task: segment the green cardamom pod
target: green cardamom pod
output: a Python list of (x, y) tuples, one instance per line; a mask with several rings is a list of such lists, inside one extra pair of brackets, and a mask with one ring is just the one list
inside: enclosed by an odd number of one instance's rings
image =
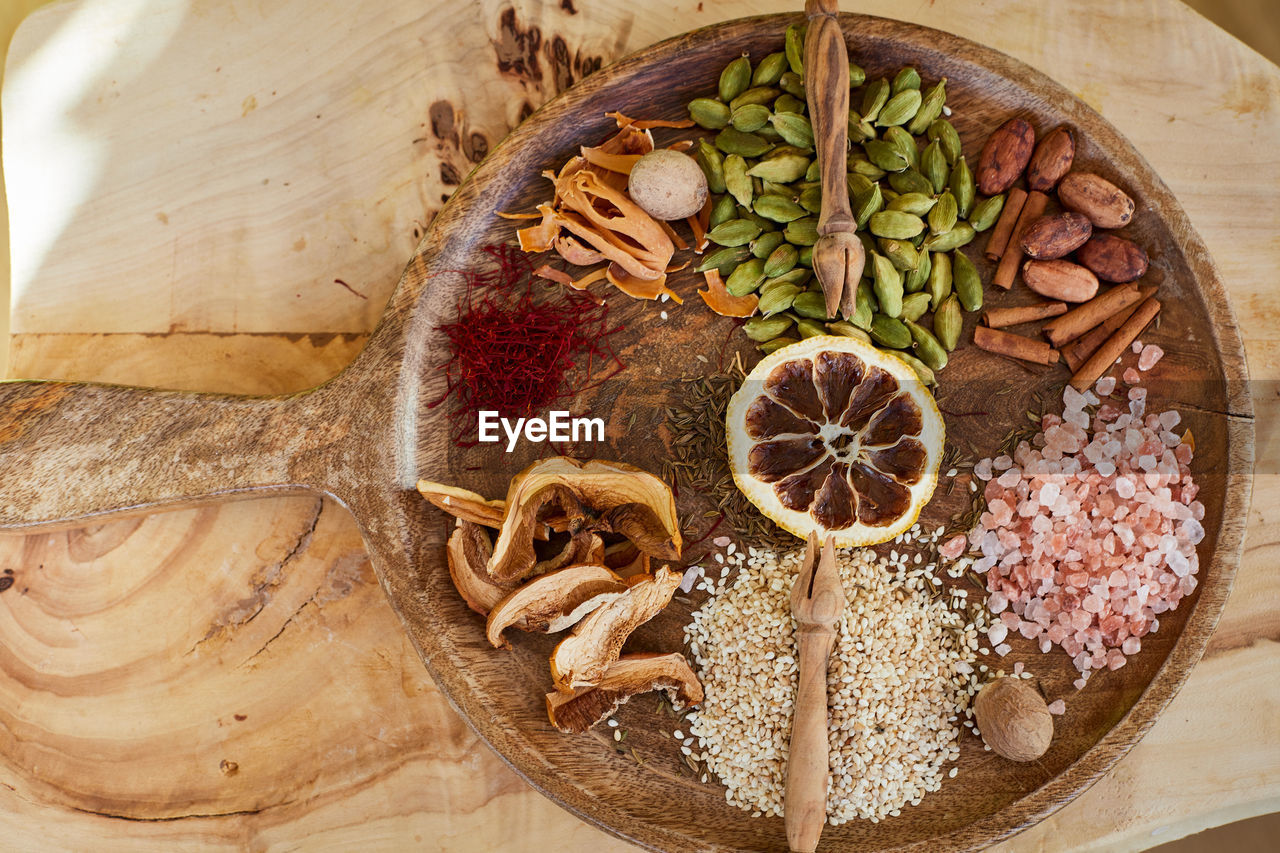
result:
[(904, 278), (904, 290), (908, 293), (915, 293), (924, 291), (932, 270), (932, 253), (927, 251), (919, 251), (918, 260), (915, 268), (908, 271)]
[(715, 146), (726, 154), (736, 154), (743, 157), (759, 157), (771, 149), (772, 144), (762, 137), (756, 134), (742, 132), (732, 127), (726, 127), (719, 132), (715, 139)]
[(712, 229), (725, 222), (737, 218), (738, 214), (736, 202), (732, 195), (726, 193), (715, 201), (712, 208), (708, 227)]
[(919, 163), (919, 151), (915, 139), (901, 127), (886, 127), (882, 138), (894, 146), (907, 162), (910, 168), (918, 171)]
[(746, 171), (748, 175), (777, 183), (791, 183), (805, 176), (811, 162), (811, 158), (797, 154), (787, 154), (780, 156), (771, 155), (766, 159), (762, 160)]
[(777, 85), (785, 92), (802, 101), (806, 101), (806, 92), (802, 78), (799, 74), (789, 71), (783, 74)]
[(747, 320), (743, 327), (746, 334), (751, 340), (762, 343), (775, 339), (784, 333), (792, 324), (791, 318), (784, 315), (777, 315), (770, 317), (755, 316)]
[(866, 228), (871, 216), (883, 210), (884, 206), (883, 192), (879, 184), (873, 184), (869, 192), (863, 193), (854, 200), (853, 211), (858, 228)]
[(797, 266), (777, 276), (768, 278), (761, 286), (762, 294), (775, 285), (793, 285), (799, 288), (804, 287), (813, 275), (812, 270), (801, 266)]
[(776, 182), (766, 179), (756, 179), (760, 181), (758, 188), (757, 197), (768, 195), (773, 195), (791, 199), (795, 198), (794, 192), (788, 184)]
[[(870, 257), (872, 253), (879, 251), (877, 240), (866, 230), (857, 230), (856, 235), (864, 247), (864, 253), (865, 257)], [(864, 264), (863, 276), (870, 278), (871, 273), (871, 269)]]
[(890, 186), (896, 193), (903, 194), (916, 193), (929, 196), (934, 195), (932, 183), (919, 172), (910, 168), (904, 171), (891, 174), (888, 179)]
[(721, 273), (722, 277), (727, 275), (751, 254), (746, 247), (724, 247), (715, 250), (706, 255), (702, 261), (694, 270), (700, 273), (714, 269)]
[(913, 369), (921, 382), (927, 386), (931, 386), (936, 385), (936, 378), (932, 370), (920, 360), (906, 352), (895, 352), (894, 355), (901, 359)]
[[(803, 339), (819, 336), (826, 335), (827, 333), (824, 323), (814, 319), (806, 318), (801, 318), (796, 323), (798, 331)], [(825, 319), (825, 308), (823, 314), (823, 319)]]
[(773, 108), (774, 112), (798, 113), (802, 114), (806, 112), (807, 106), (802, 100), (788, 93), (783, 93), (774, 101)]
[(784, 233), (788, 242), (798, 246), (813, 246), (818, 240), (817, 228), (817, 217), (811, 215), (787, 223)]
[(929, 295), (921, 290), (920, 292), (909, 293), (904, 297), (900, 319), (915, 322), (927, 312), (929, 304)]
[[(770, 257), (772, 253), (785, 243), (783, 234), (777, 231), (763, 233), (750, 244), (750, 250), (753, 257), (764, 259)], [(766, 275), (769, 275), (766, 264)]]
[(707, 181), (709, 191), (713, 194), (725, 193), (723, 169), (723, 154), (704, 139), (699, 139), (698, 148), (695, 158), (702, 170)]
[(872, 319), (869, 332), (874, 342), (882, 346), (894, 349), (908, 349), (912, 344), (912, 339), (910, 331), (899, 319), (877, 312)]
[(951, 192), (947, 191), (940, 196), (936, 205), (930, 212), (928, 219), (930, 231), (936, 235), (948, 232), (956, 225), (958, 216), (958, 207), (955, 199)]
[(799, 249), (799, 254), (798, 263), (800, 266), (812, 269), (812, 261), (813, 249), (810, 244)]
[(881, 313), (890, 317), (897, 317), (901, 313), (904, 290), (900, 271), (884, 256), (878, 253), (872, 253), (873, 289)]
[(891, 87), (888, 81), (882, 78), (867, 85), (861, 104), (860, 112), (864, 120), (874, 122), (878, 117), (880, 111), (887, 102), (891, 92)]
[(730, 62), (721, 73), (718, 84), (719, 99), (727, 104), (748, 88), (751, 78), (751, 66), (748, 58), (744, 55), (737, 58)]
[(931, 268), (927, 283), (927, 289), (930, 294), (931, 308), (936, 312), (945, 299), (952, 294), (952, 268), (950, 254), (927, 252), (930, 256)]
[(799, 342), (797, 339), (789, 337), (780, 337), (758, 345), (759, 350), (763, 355), (768, 355), (786, 346)]
[(787, 223), (811, 215), (803, 207), (787, 198), (776, 195), (763, 195), (755, 200), (753, 210), (758, 214), (775, 222)]
[(768, 317), (789, 309), (793, 303), (795, 298), (802, 290), (797, 286), (784, 284), (770, 289), (759, 298), (758, 309), (762, 315)]
[(796, 296), (791, 309), (801, 317), (820, 320), (825, 320), (827, 316), (825, 298), (822, 293), (818, 292), (807, 291)]
[(750, 207), (754, 198), (754, 185), (751, 179), (747, 174), (747, 166), (744, 158), (737, 154), (729, 154), (724, 161), (724, 174), (727, 191), (734, 197), (739, 204)]
[(754, 105), (766, 105), (771, 103), (782, 93), (779, 89), (772, 87), (751, 87), (729, 102), (730, 111), (735, 111), (745, 106)]
[(775, 52), (764, 57), (757, 66), (751, 80), (751, 86), (771, 86), (777, 83), (781, 76), (788, 69), (788, 62), (785, 52)]
[(724, 282), (726, 290), (732, 295), (738, 297), (744, 296), (755, 291), (764, 282), (763, 260), (753, 257), (740, 264), (729, 276)]
[(881, 110), (876, 121), (876, 125), (881, 127), (900, 126), (912, 120), (920, 108), (922, 100), (921, 92), (917, 89), (906, 89), (892, 96)]
[(722, 246), (745, 246), (759, 235), (763, 229), (756, 223), (742, 219), (732, 219), (719, 224), (714, 227), (708, 232), (707, 236), (710, 241)]
[(923, 247), (932, 251), (941, 252), (951, 251), (966, 245), (974, 239), (975, 233), (973, 227), (964, 221), (958, 221), (949, 231), (939, 234), (933, 234), (924, 240)]
[(804, 115), (793, 113), (781, 113), (772, 115), (769, 121), (785, 141), (792, 145), (803, 148), (812, 148), (814, 144), (813, 130), (809, 119)]
[(948, 352), (954, 351), (959, 342), (963, 323), (963, 316), (959, 301), (955, 294), (951, 294), (943, 300), (939, 306), (934, 310), (933, 323), (934, 333), (938, 340)]
[(857, 287), (854, 314), (845, 318), (863, 331), (869, 330), (872, 318), (877, 308), (871, 284), (866, 278), (861, 278)]
[(935, 371), (943, 369), (948, 361), (947, 352), (935, 336), (928, 330), (910, 320), (905, 320), (904, 324), (908, 329), (915, 344), (915, 353), (930, 369)]
[(821, 188), (816, 186), (804, 189), (799, 197), (799, 203), (805, 210), (815, 214), (820, 212), (821, 200)]
[(888, 172), (900, 172), (908, 168), (910, 164), (906, 157), (895, 145), (885, 140), (868, 140), (862, 144), (868, 160), (878, 168)]
[[(795, 268), (798, 261), (798, 252), (796, 248), (785, 242), (780, 242), (769, 254), (765, 260), (764, 271), (767, 278), (774, 278), (790, 271)], [(782, 239), (781, 233), (778, 239)]]
[(784, 47), (785, 55), (792, 73), (798, 76), (803, 76), (803, 63), (805, 32), (804, 26), (797, 24), (792, 24), (787, 27), (784, 40)]
[(755, 224), (760, 228), (762, 232), (777, 230), (777, 226), (774, 222), (756, 214), (748, 207), (738, 204), (736, 208), (738, 218), (744, 219)]
[(940, 118), (932, 122), (928, 129), (928, 138), (932, 141), (939, 141), (948, 163), (954, 165), (961, 156), (961, 143), (958, 133), (948, 120)]
[(930, 183), (934, 194), (940, 194), (946, 187), (950, 171), (946, 158), (939, 141), (935, 140), (928, 144), (921, 156), (921, 170), (924, 176)]
[(850, 141), (856, 144), (877, 137), (872, 124), (865, 122), (857, 111), (850, 109), (847, 127), (847, 134)]
[(967, 219), (975, 200), (975, 181), (965, 159), (962, 155), (956, 162), (950, 177), (949, 184), (951, 191), (955, 197), (960, 217)]
[(846, 175), (847, 190), (851, 200), (855, 200), (870, 192), (872, 188), (875, 184), (872, 180), (858, 173), (851, 172)]
[(816, 158), (811, 164), (806, 172), (805, 177), (806, 182), (819, 182), (821, 173), (820, 166)]
[(953, 285), (955, 293), (964, 309), (971, 312), (980, 310), (983, 304), (983, 293), (981, 280), (978, 272), (972, 261), (961, 250), (957, 249), (952, 252), (953, 276)]
[(782, 137), (777, 132), (771, 125), (767, 125), (754, 133), (771, 144), (776, 144), (782, 141)]
[(922, 83), (921, 78), (917, 70), (914, 67), (908, 66), (901, 69), (893, 79), (891, 88), (894, 95), (909, 90), (920, 90)]
[(730, 122), (735, 129), (745, 132), (754, 132), (764, 127), (768, 122), (771, 113), (767, 107), (759, 104), (749, 104), (733, 110)]
[(916, 269), (919, 264), (919, 252), (912, 243), (906, 240), (891, 238), (882, 238), (877, 241), (877, 248), (893, 265), (897, 269), (904, 272)]
[(919, 192), (906, 192), (895, 199), (887, 206), (889, 211), (900, 211), (919, 216), (923, 216), (927, 214), (933, 209), (937, 202), (931, 195)]
[(842, 320), (830, 322), (826, 324), (827, 333), (839, 336), (855, 338), (869, 344), (872, 343), (870, 336), (851, 322)]
[(942, 113), (946, 97), (945, 85), (948, 80), (944, 77), (924, 94), (920, 108), (908, 126), (908, 131), (914, 135), (919, 135), (925, 133), (932, 123), (937, 120)]
[(882, 169), (871, 162), (867, 157), (865, 152), (857, 155), (851, 154), (848, 161), (848, 171), (852, 174), (857, 174), (874, 181), (880, 180), (887, 174), (886, 170)]
[(926, 223), (918, 216), (893, 209), (886, 209), (871, 216), (869, 220), (869, 229), (875, 236), (904, 240), (910, 239), (923, 231)]
[(850, 60), (849, 67), (850, 88), (853, 88), (861, 85), (865, 82), (866, 76), (864, 69)]
[(688, 109), (691, 119), (701, 127), (711, 130), (718, 130), (728, 126), (731, 116), (731, 112), (728, 106), (717, 100), (709, 98), (696, 98), (688, 104)]
[(993, 226), (1002, 212), (1005, 201), (1004, 193), (981, 199), (974, 207), (968, 220), (970, 225), (974, 228), (975, 232), (982, 232)]

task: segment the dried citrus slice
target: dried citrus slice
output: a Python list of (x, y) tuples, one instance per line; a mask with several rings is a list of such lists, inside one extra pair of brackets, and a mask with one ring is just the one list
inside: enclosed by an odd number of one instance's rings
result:
[(886, 541), (909, 529), (933, 493), (944, 442), (944, 424), (933, 397), (908, 364), (852, 337), (816, 336), (775, 351), (756, 365), (729, 403), (726, 416), (726, 432), (731, 471), (739, 488), (765, 515), (796, 536), (833, 534), (838, 546), (864, 546)]

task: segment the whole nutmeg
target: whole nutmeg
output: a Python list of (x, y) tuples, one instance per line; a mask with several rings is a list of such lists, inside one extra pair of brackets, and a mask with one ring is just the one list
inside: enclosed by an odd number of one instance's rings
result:
[(1053, 721), (1045, 701), (1035, 689), (1020, 679), (1003, 677), (986, 684), (978, 693), (973, 708), (978, 728), (984, 741), (997, 754), (1010, 760), (1022, 762), (1035, 760), (1047, 752), (1053, 736)]
[(628, 193), (632, 200), (649, 214), (659, 220), (675, 220), (694, 215), (700, 211), (707, 199), (708, 189), (705, 175), (697, 162), (686, 154), (668, 149), (658, 149), (641, 156), (630, 171)]

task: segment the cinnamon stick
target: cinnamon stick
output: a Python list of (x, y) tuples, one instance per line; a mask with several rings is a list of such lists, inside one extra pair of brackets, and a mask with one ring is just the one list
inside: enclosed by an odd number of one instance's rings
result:
[(1043, 331), (1053, 345), (1059, 347), (1079, 337), (1100, 324), (1108, 318), (1125, 309), (1143, 300), (1136, 283), (1130, 282), (1110, 289), (1081, 304), (1066, 314), (1045, 324)]
[(990, 309), (983, 312), (982, 318), (987, 327), (999, 328), (1036, 321), (1065, 314), (1068, 308), (1065, 302), (1040, 302), (1032, 305)]
[(1059, 358), (1058, 352), (1044, 342), (1023, 336), (978, 325), (974, 331), (974, 344), (980, 348), (996, 354), (1045, 365), (1056, 363)]
[(984, 253), (989, 260), (996, 261), (1000, 259), (1009, 243), (1014, 228), (1027, 198), (1027, 193), (1020, 188), (1014, 187), (1009, 190), (1002, 212), (989, 237)]
[(1008, 243), (1002, 256), (993, 280), (995, 284), (1007, 290), (1012, 286), (1023, 256), (1023, 252), (1020, 245), (1021, 236), (1030, 223), (1042, 215), (1049, 199), (1045, 193), (1033, 191), (1028, 194)]
[(1100, 378), (1105, 375), (1122, 353), (1127, 350), (1161, 309), (1161, 303), (1152, 296), (1138, 306), (1120, 328), (1115, 331), (1080, 367), (1072, 376), (1070, 382), (1072, 387), (1081, 392), (1090, 387)]
[(1157, 291), (1155, 286), (1141, 286), (1138, 301), (1112, 315), (1096, 327), (1077, 339), (1062, 351), (1063, 358), (1074, 373), (1132, 314), (1141, 302), (1153, 295)]

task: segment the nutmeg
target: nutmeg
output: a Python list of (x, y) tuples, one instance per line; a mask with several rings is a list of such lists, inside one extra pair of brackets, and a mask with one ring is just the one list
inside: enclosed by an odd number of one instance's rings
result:
[(629, 176), (628, 193), (633, 201), (653, 217), (662, 220), (677, 220), (699, 213), (707, 198), (708, 188), (705, 176), (697, 162), (686, 154), (668, 149), (658, 149), (644, 155), (635, 163)]
[(978, 728), (985, 743), (999, 755), (1014, 761), (1025, 762), (1037, 759), (1047, 751), (1053, 736), (1053, 719), (1042, 696), (1026, 682), (1016, 678), (1002, 677), (985, 685), (979, 692), (974, 702), (973, 708)]

